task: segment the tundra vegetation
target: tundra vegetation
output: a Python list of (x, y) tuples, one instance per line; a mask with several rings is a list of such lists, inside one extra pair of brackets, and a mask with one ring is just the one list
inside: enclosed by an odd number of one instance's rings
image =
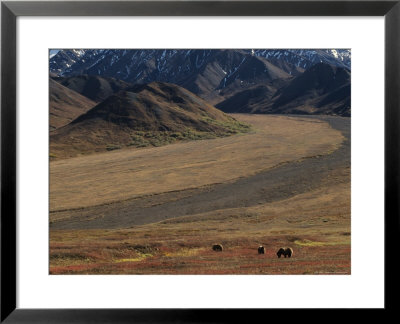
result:
[[(321, 118), (312, 118), (265, 115), (235, 115), (234, 119), (251, 126), (251, 130), (226, 137), (187, 142), (182, 141), (162, 146), (151, 144), (152, 138), (136, 133), (129, 138), (134, 144), (117, 149), (113, 146), (102, 152), (65, 159), (56, 158), (50, 162), (50, 274), (350, 274), (350, 164), (342, 151), (349, 140), (343, 132), (331, 126), (330, 122)], [(279, 247), (291, 247), (296, 254), (290, 258), (276, 258)], [(217, 244), (223, 246), (223, 253), (216, 253), (212, 246)], [(262, 255), (256, 252), (260, 245), (267, 247)], [(331, 118), (342, 123), (341, 117)], [(170, 133), (171, 137), (184, 135)]]

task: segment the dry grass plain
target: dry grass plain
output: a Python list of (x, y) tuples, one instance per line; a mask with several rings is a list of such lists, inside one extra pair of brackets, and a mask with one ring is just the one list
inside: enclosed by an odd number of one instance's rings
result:
[(313, 156), (327, 154), (337, 148), (343, 140), (342, 133), (331, 128), (327, 123), (317, 120), (265, 115), (235, 115), (241, 121), (253, 125), (255, 132), (216, 139), (185, 142), (158, 147), (138, 149), (125, 149), (50, 162), (50, 211), (80, 208), (119, 201), (141, 196), (200, 187), (211, 184), (224, 182), (252, 175), (280, 164)]
[[(79, 229), (79, 221), (76, 229), (57, 229), (56, 225), (60, 214), (66, 219), (70, 210), (111, 203), (153, 194), (156, 199), (158, 194), (219, 183), (224, 183), (251, 176), (290, 163), (301, 163), (303, 159), (333, 154), (342, 144), (345, 139), (341, 132), (330, 127), (328, 123), (317, 119), (263, 115), (235, 115), (236, 118), (253, 125), (253, 133), (223, 138), (182, 143), (148, 149), (129, 149), (51, 162), (50, 167), (50, 237), (50, 274), (350, 274), (350, 165), (329, 168), (320, 181), (308, 190), (266, 203), (261, 201), (244, 207), (224, 208), (167, 219), (153, 223), (122, 228)], [(278, 259), (275, 254), (280, 246), (291, 246), (295, 252), (291, 259)], [(215, 243), (221, 243), (224, 247), (223, 252), (213, 252), (210, 246)], [(266, 255), (258, 255), (256, 248), (260, 245), (266, 246)]]

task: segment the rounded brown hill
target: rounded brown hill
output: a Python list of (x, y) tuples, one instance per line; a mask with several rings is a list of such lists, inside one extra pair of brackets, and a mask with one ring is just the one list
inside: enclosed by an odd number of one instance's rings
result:
[(185, 89), (173, 84), (154, 82), (149, 84), (137, 85), (114, 94), (84, 114), (80, 116), (68, 125), (55, 131), (50, 138), (50, 149), (53, 157), (66, 157), (98, 151), (111, 150), (129, 146), (143, 147), (148, 146), (159, 146), (181, 140), (189, 140), (222, 137), (249, 130), (248, 126), (238, 121), (212, 106), (202, 99)]
[(58, 83), (50, 78), (49, 81), (49, 110), (50, 116), (49, 121), (50, 131), (52, 131), (67, 124), (96, 105), (96, 103), (88, 98)]

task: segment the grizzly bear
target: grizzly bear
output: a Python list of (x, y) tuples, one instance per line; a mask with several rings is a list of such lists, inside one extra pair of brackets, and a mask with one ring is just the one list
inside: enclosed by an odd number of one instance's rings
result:
[(285, 258), (286, 256), (290, 258), (293, 254), (293, 252), (292, 248), (289, 247), (285, 249), (284, 252)]
[(220, 244), (214, 244), (212, 247), (213, 250), (216, 251), (221, 251), (223, 250), (223, 246)]
[(278, 259), (279, 257), (280, 259), (281, 255), (284, 255), (286, 258), (285, 253), (285, 249), (284, 248), (280, 248), (277, 252)]

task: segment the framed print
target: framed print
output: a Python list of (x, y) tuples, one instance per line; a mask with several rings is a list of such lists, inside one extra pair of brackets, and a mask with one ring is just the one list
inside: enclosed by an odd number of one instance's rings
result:
[(1, 7), (2, 41), (1, 154), (2, 158), (1, 239), (1, 320), (7, 322), (165, 322), (234, 321), (238, 315), (253, 316), (275, 308), (358, 308), (393, 309), (394, 300), (390, 296), (397, 281), (392, 262), (398, 233), (399, 21), (399, 1), (129, 1), (122, 2), (4, 1)]

